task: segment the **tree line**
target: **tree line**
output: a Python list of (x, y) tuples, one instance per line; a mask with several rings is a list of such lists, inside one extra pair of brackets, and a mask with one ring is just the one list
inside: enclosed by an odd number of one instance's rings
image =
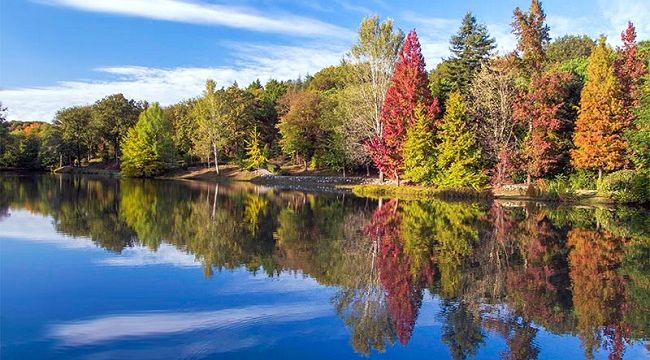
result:
[[(339, 64), (325, 68), (311, 76), (287, 81), (270, 80), (264, 85), (258, 80), (243, 88), (236, 83), (220, 88), (209, 79), (202, 95), (167, 107), (130, 100), (119, 94), (109, 96), (91, 105), (60, 109), (52, 125), (40, 124), (36, 127), (53, 130), (32, 136), (24, 130), (2, 130), (2, 166), (51, 166), (57, 163), (80, 164), (100, 160), (120, 164), (125, 175), (153, 177), (181, 164), (203, 162), (219, 171), (218, 163), (235, 162), (247, 168), (270, 168), (273, 172), (279, 164), (295, 163), (304, 168), (362, 172), (378, 171), (380, 178), (444, 187), (479, 187), (517, 182), (559, 179), (576, 186), (587, 186), (608, 173), (624, 170), (620, 178), (632, 179), (650, 171), (650, 83), (648, 79), (650, 41), (637, 42), (632, 22), (621, 33), (622, 47), (611, 48), (603, 35), (597, 40), (584, 35), (568, 35), (552, 40), (541, 1), (532, 0), (529, 10), (514, 9), (512, 31), (517, 39), (516, 50), (498, 55), (495, 40), (470, 11), (465, 16), (458, 31), (450, 39), (451, 55), (428, 73), (415, 29), (405, 35), (390, 19), (382, 21), (377, 16), (365, 17), (358, 28), (358, 39)], [(47, 149), (42, 158), (32, 155), (40, 143)]]

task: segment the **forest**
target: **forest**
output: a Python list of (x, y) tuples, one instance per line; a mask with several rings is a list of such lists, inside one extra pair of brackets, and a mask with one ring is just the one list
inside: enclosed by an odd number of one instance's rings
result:
[(64, 165), (81, 166), (97, 165), (121, 171), (124, 176), (154, 177), (176, 169), (201, 164), (219, 170), (219, 164), (235, 164), (245, 169), (266, 169), (276, 174), (287, 164), (315, 170), (385, 177), (398, 184), (403, 182), (441, 188), (465, 188), (482, 189), (516, 183), (534, 184), (559, 191), (570, 189), (633, 189), (625, 196), (630, 202), (650, 200), (650, 40), (638, 40), (633, 23), (621, 30), (620, 46), (612, 47), (604, 36), (594, 39), (582, 34), (552, 38), (540, 0), (532, 0), (529, 8), (513, 10), (512, 31), (518, 41), (515, 50), (501, 54), (485, 26), (469, 11), (449, 43), (451, 55), (428, 72), (415, 28), (406, 34), (390, 20), (371, 15), (360, 22), (357, 39), (338, 64), (294, 80), (255, 81), (249, 85), (218, 84), (208, 79), (202, 94), (169, 106), (129, 99), (121, 94), (110, 95), (91, 104), (60, 109), (51, 123), (8, 121), (0, 115), (0, 168), (51, 169)]

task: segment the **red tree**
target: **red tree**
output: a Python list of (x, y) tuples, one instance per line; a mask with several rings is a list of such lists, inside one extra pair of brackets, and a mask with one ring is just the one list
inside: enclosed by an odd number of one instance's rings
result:
[(390, 86), (386, 94), (381, 113), (382, 136), (371, 139), (366, 145), (376, 167), (391, 178), (399, 180), (399, 174), (402, 164), (402, 146), (406, 136), (406, 129), (415, 122), (414, 109), (418, 103), (422, 103), (430, 117), (437, 117), (439, 110), (438, 102), (433, 97), (428, 87), (428, 80), (424, 58), (421, 53), (421, 47), (416, 33), (413, 29), (406, 38), (400, 53), (400, 57), (395, 67)]
[(614, 70), (620, 84), (620, 98), (623, 102), (624, 109), (622, 119), (625, 127), (631, 126), (633, 122), (634, 116), (633, 108), (638, 105), (639, 99), (639, 89), (641, 85), (643, 76), (646, 70), (644, 64), (641, 54), (639, 53), (636, 41), (636, 33), (635, 28), (632, 22), (628, 22), (628, 25), (625, 31), (621, 33), (621, 39), (623, 43), (623, 47), (618, 49), (618, 57), (614, 64)]
[(576, 115), (571, 105), (566, 102), (570, 95), (568, 86), (572, 80), (572, 74), (565, 72), (556, 72), (533, 76), (529, 91), (522, 94), (513, 105), (513, 117), (519, 122), (528, 127), (528, 134), (525, 141), (522, 157), (525, 169), (529, 177), (541, 177), (552, 174), (568, 161), (568, 153), (571, 142), (570, 126)]
[(373, 214), (372, 220), (364, 229), (366, 235), (378, 242), (379, 252), (376, 262), (382, 287), (386, 294), (388, 311), (397, 336), (403, 345), (407, 345), (412, 334), (422, 300), (423, 292), (420, 279), (411, 276), (411, 259), (404, 252), (401, 232), (402, 220), (398, 208), (398, 200), (391, 200), (385, 204), (379, 206)]

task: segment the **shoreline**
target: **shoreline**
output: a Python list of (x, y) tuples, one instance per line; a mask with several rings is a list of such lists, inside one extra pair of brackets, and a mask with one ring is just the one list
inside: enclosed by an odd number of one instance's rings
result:
[[(523, 184), (511, 186), (517, 189), (486, 189), (481, 191), (473, 189), (437, 189), (432, 187), (409, 185), (402, 185), (398, 186), (390, 181), (380, 183), (377, 177), (357, 176), (349, 176), (345, 177), (327, 174), (308, 174), (274, 175), (265, 170), (259, 170), (247, 171), (233, 165), (223, 165), (218, 175), (213, 168), (199, 168), (179, 170), (153, 178), (164, 180), (188, 180), (203, 181), (212, 183), (235, 182), (247, 182), (253, 184), (271, 187), (282, 190), (307, 191), (327, 193), (351, 193), (357, 196), (362, 197), (379, 199), (394, 198), (402, 200), (424, 200), (434, 198), (455, 201), (489, 201), (494, 200), (532, 202), (571, 205), (638, 205), (632, 204), (618, 203), (612, 199), (598, 194), (594, 191), (579, 191), (568, 197), (543, 195), (537, 196), (526, 194)], [(51, 172), (59, 174), (86, 175), (96, 175), (112, 177), (121, 177), (120, 171), (91, 167), (78, 168), (69, 166), (65, 166)], [(4, 173), (10, 172), (19, 173), (36, 172), (18, 169), (0, 169)]]

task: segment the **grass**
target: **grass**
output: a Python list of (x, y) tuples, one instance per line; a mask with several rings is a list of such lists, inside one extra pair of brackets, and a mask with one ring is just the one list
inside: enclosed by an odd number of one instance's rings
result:
[(433, 198), (437, 198), (447, 200), (488, 200), (492, 198), (490, 191), (479, 191), (472, 189), (438, 189), (429, 187), (405, 185), (399, 186), (394, 185), (366, 184), (364, 185), (356, 185), (351, 187), (352, 192), (356, 195), (361, 197), (376, 198), (394, 198), (406, 200), (424, 200)]

